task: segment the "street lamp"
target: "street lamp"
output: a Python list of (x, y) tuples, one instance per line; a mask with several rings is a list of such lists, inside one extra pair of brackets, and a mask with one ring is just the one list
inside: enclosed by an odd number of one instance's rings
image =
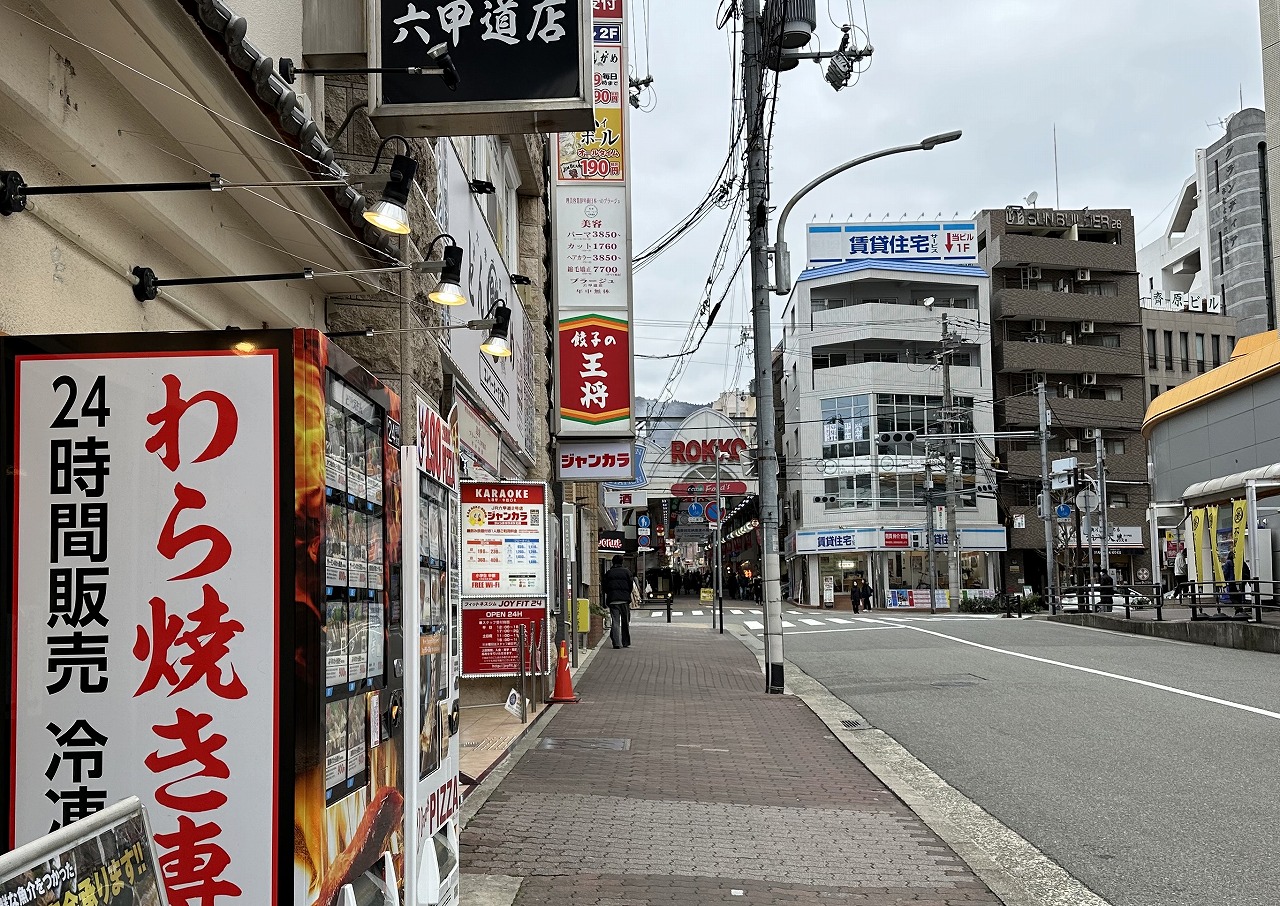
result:
[(963, 135), (960, 129), (927, 137), (918, 143), (888, 148), (859, 157), (833, 168), (810, 182), (795, 194), (783, 208), (778, 221), (775, 244), (772, 250), (774, 254), (774, 294), (786, 295), (791, 291), (790, 263), (789, 252), (785, 237), (786, 222), (793, 207), (807, 193), (828, 179), (854, 167), (873, 160), (900, 153), (919, 150), (931, 150), (938, 145), (958, 140)]

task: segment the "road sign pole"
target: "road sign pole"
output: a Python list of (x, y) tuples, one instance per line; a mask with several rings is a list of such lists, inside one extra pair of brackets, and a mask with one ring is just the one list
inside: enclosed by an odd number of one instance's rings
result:
[(1041, 464), (1041, 507), (1044, 530), (1045, 556), (1047, 577), (1046, 582), (1046, 592), (1052, 613), (1057, 596), (1057, 581), (1054, 544), (1054, 522), (1051, 516), (1052, 496), (1050, 486), (1050, 480), (1048, 450), (1048, 439), (1049, 423), (1045, 382), (1040, 382), (1037, 386)]

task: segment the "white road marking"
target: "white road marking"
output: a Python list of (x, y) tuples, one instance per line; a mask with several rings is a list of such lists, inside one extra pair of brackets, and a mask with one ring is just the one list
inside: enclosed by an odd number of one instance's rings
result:
[(784, 620), (780, 622), (783, 628), (794, 628), (794, 624), (790, 622)]
[(861, 631), (879, 631), (905, 629), (910, 627), (892, 623), (880, 623), (872, 626), (854, 626), (808, 630), (796, 630), (786, 634), (790, 636), (829, 633), (843, 633)]
[(854, 620), (858, 622), (871, 623), (878, 623), (883, 621), (877, 619), (864, 617), (855, 617)]
[(731, 609), (730, 613), (736, 615), (742, 615), (744, 611), (737, 609)]
[(809, 618), (803, 618), (798, 621), (803, 624), (817, 626), (824, 625), (823, 621)]
[(987, 645), (923, 628), (894, 621), (889, 624), (945, 639), (980, 649), (1107, 678), (1115, 679), (1154, 689), (1275, 719), (1280, 720), (1280, 712), (1272, 711), (1138, 678), (1040, 657)]
[(674, 617), (682, 616), (684, 615), (682, 611), (672, 611), (671, 615)]
[(764, 628), (764, 624), (758, 621), (748, 620), (743, 623), (744, 627), (750, 630), (761, 630)]
[(702, 616), (704, 611), (700, 610), (693, 610), (692, 612), (691, 610), (691, 615), (696, 616)]
[(849, 620), (837, 617), (828, 617), (827, 621), (831, 623), (844, 624), (848, 624), (852, 622)]

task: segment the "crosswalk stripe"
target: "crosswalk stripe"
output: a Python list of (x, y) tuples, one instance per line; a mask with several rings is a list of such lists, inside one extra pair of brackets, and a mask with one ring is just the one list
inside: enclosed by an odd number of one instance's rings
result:
[(835, 617), (828, 617), (827, 620), (828, 622), (840, 624), (848, 624), (852, 622), (846, 619)]
[(747, 628), (753, 630), (759, 630), (764, 628), (764, 624), (758, 621), (749, 620), (744, 622), (743, 625)]
[(876, 619), (864, 617), (854, 617), (855, 621), (859, 622), (872, 623), (876, 623), (881, 621)]
[(743, 611), (738, 609), (732, 609), (730, 612), (735, 615), (739, 615), (743, 614)]
[(795, 628), (795, 624), (794, 624), (785, 620), (781, 622), (782, 627), (787, 628)]
[(691, 610), (691, 615), (696, 616), (702, 616), (704, 611), (700, 610), (693, 610), (692, 612)]
[(802, 618), (798, 622), (808, 625), (824, 625), (823, 621), (814, 619), (806, 618)]

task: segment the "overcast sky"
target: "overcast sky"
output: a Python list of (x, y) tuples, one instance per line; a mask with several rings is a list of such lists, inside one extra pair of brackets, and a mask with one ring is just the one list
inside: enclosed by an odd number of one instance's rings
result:
[[(808, 180), (853, 157), (953, 129), (965, 131), (960, 142), (874, 161), (834, 178), (800, 202), (788, 221), (794, 277), (803, 267), (804, 225), (811, 221), (930, 219), (1019, 203), (1034, 190), (1040, 207), (1132, 208), (1140, 247), (1160, 234), (1176, 191), (1193, 170), (1194, 152), (1223, 135), (1216, 123), (1241, 107), (1262, 107), (1258, 0), (866, 0), (866, 19), (861, 0), (818, 0), (818, 40), (825, 49), (836, 46), (845, 21), (868, 27), (875, 55), (857, 84), (835, 93), (812, 62), (782, 75), (772, 150), (771, 202), (778, 209)], [(638, 252), (673, 225), (703, 196), (728, 152), (730, 104), (740, 77), (730, 66), (727, 31), (717, 31), (713, 0), (628, 0), (636, 42), (631, 59), (633, 73), (654, 77), (653, 93), (643, 96), (649, 111), (631, 110), (631, 146), (634, 249)], [(635, 276), (636, 354), (676, 353), (698, 306), (728, 213), (716, 210), (699, 228)], [(745, 266), (713, 329), (681, 379), (675, 398), (707, 402), (727, 387), (746, 387), (754, 372), (750, 344), (741, 345), (741, 329), (750, 319)], [(657, 397), (669, 377), (673, 362), (636, 358), (637, 395)], [(1057, 128), (1059, 204), (1055, 205), (1053, 130)], [(775, 321), (786, 300), (772, 296)], [(743, 247), (735, 243), (730, 269)]]

